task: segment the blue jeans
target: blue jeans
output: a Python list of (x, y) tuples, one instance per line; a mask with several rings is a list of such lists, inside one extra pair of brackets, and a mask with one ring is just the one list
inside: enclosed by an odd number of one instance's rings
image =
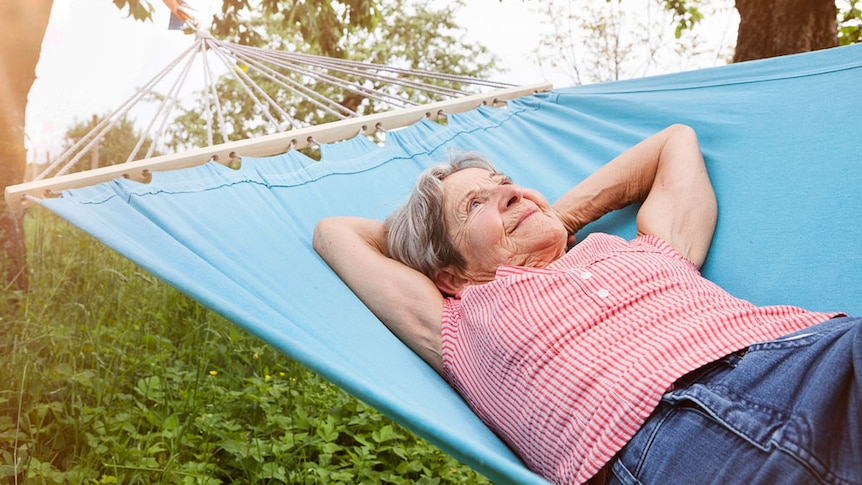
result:
[(607, 483), (622, 484), (862, 484), (862, 318), (836, 318), (772, 341), (752, 345), (745, 351), (725, 357), (681, 378), (638, 432), (610, 463)]

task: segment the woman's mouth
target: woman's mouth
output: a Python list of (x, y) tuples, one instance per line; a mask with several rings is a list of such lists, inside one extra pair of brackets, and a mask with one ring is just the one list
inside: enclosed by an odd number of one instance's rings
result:
[(518, 220), (515, 226), (515, 230), (516, 229), (527, 219), (538, 212), (538, 210), (534, 208), (527, 208), (522, 214)]

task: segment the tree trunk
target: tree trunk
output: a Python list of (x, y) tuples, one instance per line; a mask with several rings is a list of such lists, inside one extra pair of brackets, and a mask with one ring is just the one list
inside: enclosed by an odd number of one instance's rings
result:
[[(53, 0), (1, 0), (0, 5), (0, 188), (19, 183), (23, 180), (26, 163), (26, 150), (24, 144), (25, 110), (29, 91), (35, 78), (35, 70), (40, 54), (42, 40), (48, 24)], [(6, 287), (26, 290), (28, 285), (26, 265), (26, 251), (22, 226), (23, 213), (8, 210), (4, 199), (0, 203), (0, 266), (5, 272)]]
[(740, 16), (737, 44), (733, 61), (738, 62), (810, 51), (838, 46), (837, 27), (837, 9), (834, 0), (735, 0), (736, 8)]

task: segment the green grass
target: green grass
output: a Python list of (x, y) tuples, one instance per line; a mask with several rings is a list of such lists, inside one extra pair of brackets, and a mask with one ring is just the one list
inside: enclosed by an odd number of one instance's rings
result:
[(41, 208), (30, 209), (26, 219), (32, 291), (25, 295), (5, 293), (0, 309), (0, 483), (35, 484), (78, 484), (377, 483), (489, 483), (486, 479), (274, 349), (161, 282), (80, 231)]

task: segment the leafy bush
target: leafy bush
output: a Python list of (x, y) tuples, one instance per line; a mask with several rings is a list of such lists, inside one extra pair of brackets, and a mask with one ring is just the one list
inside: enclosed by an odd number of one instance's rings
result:
[(0, 483), (175, 484), (280, 483), (489, 483), (486, 479), (277, 351), (139, 269), (101, 244), (46, 211), (32, 208), (27, 219), (32, 291), (15, 302), (4, 301), (0, 342), (0, 461)]

